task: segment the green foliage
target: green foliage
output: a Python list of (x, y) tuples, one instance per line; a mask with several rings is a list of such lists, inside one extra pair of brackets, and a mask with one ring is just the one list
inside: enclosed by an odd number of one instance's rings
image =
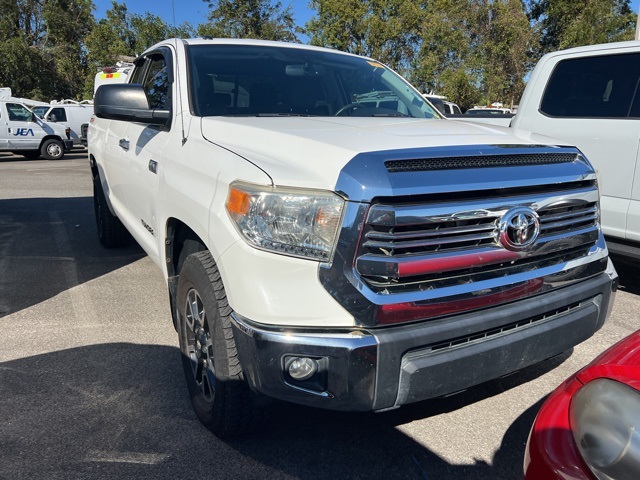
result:
[(84, 77), (84, 97), (92, 98), (94, 78), (98, 69), (105, 66), (115, 65), (121, 57), (134, 57), (140, 54), (148, 48), (165, 39), (174, 37), (187, 38), (194, 35), (194, 29), (190, 24), (186, 23), (176, 27), (168, 25), (159, 17), (148, 12), (143, 15), (131, 14), (124, 3), (120, 4), (112, 0), (112, 6), (106, 13), (106, 17), (100, 20), (84, 41), (88, 52), (89, 73)]
[(312, 0), (311, 5), (318, 13), (306, 24), (306, 31), (311, 40), (311, 44), (333, 48), (361, 55), (370, 56), (380, 60), (397, 70), (404, 73), (408, 72), (411, 66), (411, 59), (420, 40), (419, 28), (422, 12), (418, 3), (413, 0)]
[(541, 54), (566, 47), (633, 39), (637, 15), (630, 10), (630, 0), (526, 0), (440, 0), (309, 0), (315, 14), (303, 29), (296, 25), (291, 6), (284, 6), (280, 0), (203, 0), (210, 8), (206, 22), (195, 27), (187, 23), (177, 26), (170, 26), (154, 13), (131, 14), (124, 3), (113, 0), (105, 18), (95, 21), (93, 0), (0, 0), (0, 86), (9, 86), (17, 96), (47, 100), (65, 98), (91, 98), (96, 67), (112, 65), (123, 56), (134, 57), (164, 38), (203, 35), (218, 37), (253, 38), (298, 42), (304, 33), (312, 43), (379, 59), (404, 75), (421, 90), (443, 94), (463, 107), (498, 101), (508, 104), (518, 102), (528, 73)]
[(632, 40), (634, 36), (637, 15), (630, 10), (630, 0), (531, 0), (529, 17), (534, 21), (540, 36), (540, 42), (537, 56), (553, 51), (570, 47), (627, 40)]
[(291, 6), (284, 8), (280, 1), (273, 2), (269, 0), (202, 0), (208, 3), (211, 10), (208, 16), (208, 21), (198, 27), (198, 34), (202, 36), (209, 36), (217, 38), (250, 38), (294, 42), (299, 42), (298, 36), (300, 29), (296, 26), (292, 11)]
[(47, 100), (64, 97), (68, 98), (77, 97), (82, 87), (82, 79), (86, 71), (86, 60), (83, 41), (93, 25), (92, 0), (20, 0), (16, 1), (0, 0), (0, 51), (2, 51), (0, 82), (1, 86), (10, 86), (15, 95), (37, 97)]
[(57, 97), (56, 83), (50, 79), (55, 78), (55, 69), (53, 63), (47, 60), (36, 47), (27, 45), (22, 38), (18, 37), (0, 42), (0, 86), (10, 87), (14, 96), (46, 101)]
[(529, 58), (535, 42), (535, 37), (520, 0), (371, 0), (355, 1), (333, 0), (313, 0), (312, 5), (318, 12), (306, 26), (313, 44), (326, 46), (377, 58), (402, 73), (421, 90), (446, 94), (451, 100), (467, 105), (486, 98), (510, 103), (519, 99), (524, 87), (524, 77), (531, 65)]

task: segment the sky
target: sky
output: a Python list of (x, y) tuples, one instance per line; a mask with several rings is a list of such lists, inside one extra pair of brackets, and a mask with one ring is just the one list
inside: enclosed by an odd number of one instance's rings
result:
[[(118, 0), (118, 2), (126, 4), (128, 11), (132, 13), (143, 14), (148, 11), (161, 17), (166, 23), (178, 25), (188, 21), (194, 25), (204, 23), (208, 13), (208, 5), (202, 0)], [(293, 0), (289, 2), (281, 0), (282, 5), (291, 5), (293, 10), (296, 23), (301, 27), (315, 14), (309, 7), (310, 0)], [(97, 19), (103, 18), (106, 12), (111, 6), (111, 0), (93, 0), (96, 7), (94, 14)], [(640, 5), (640, 0), (631, 0), (631, 10), (638, 12)]]
[[(194, 25), (204, 23), (208, 14), (208, 5), (202, 0), (118, 0), (118, 3), (124, 3), (130, 13), (143, 14), (148, 11), (159, 16), (168, 24), (174, 24), (174, 14), (175, 16), (175, 26), (188, 21)], [(308, 7), (310, 0), (294, 0), (290, 2), (286, 0), (281, 0), (282, 5), (286, 6), (291, 4), (295, 20), (298, 25), (303, 26), (310, 19), (314, 12)], [(93, 0), (96, 9), (93, 13), (97, 19), (103, 18), (106, 12), (111, 6), (111, 0)], [(636, 0), (639, 4), (640, 0)]]

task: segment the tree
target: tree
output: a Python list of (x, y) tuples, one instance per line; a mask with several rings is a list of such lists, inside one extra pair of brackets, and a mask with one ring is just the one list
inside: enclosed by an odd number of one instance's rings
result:
[(121, 57), (135, 57), (153, 45), (167, 38), (180, 37), (190, 37), (194, 35), (194, 29), (188, 22), (177, 27), (168, 25), (159, 17), (148, 12), (142, 15), (130, 14), (125, 4), (120, 4), (112, 0), (112, 6), (106, 13), (106, 17), (99, 21), (85, 41), (88, 54), (89, 73), (85, 77), (85, 96), (90, 97), (93, 93), (94, 78), (98, 69), (104, 66), (115, 65)]
[(52, 59), (57, 73), (55, 89), (57, 98), (74, 98), (81, 99), (84, 84), (83, 79), (87, 72), (87, 65), (86, 52), (84, 48), (84, 39), (90, 32), (94, 25), (94, 19), (92, 14), (93, 4), (91, 0), (51, 0), (43, 3), (42, 16), (46, 27), (46, 31), (42, 38), (43, 42), (41, 48), (44, 54)]
[(91, 0), (0, 0), (0, 50), (2, 51), (0, 79), (3, 85), (10, 86), (16, 95), (45, 100), (64, 97), (71, 98), (77, 97), (81, 90), (81, 80), (85, 67), (85, 59), (82, 40), (93, 24)]
[(484, 95), (487, 103), (498, 101), (505, 103), (513, 104), (518, 102), (525, 86), (524, 79), (525, 75), (532, 67), (531, 58), (537, 39), (527, 17), (521, 0), (481, 0), (474, 2), (472, 10), (479, 42), (475, 46), (476, 64), (482, 71), (481, 75)]
[(422, 12), (418, 1), (412, 0), (364, 0), (360, 1), (330, 0), (313, 0), (310, 5), (318, 12), (306, 25), (306, 32), (310, 36), (312, 44), (372, 57), (382, 61), (395, 69), (406, 73), (411, 66), (411, 60), (417, 48), (419, 40), (418, 29)]
[(273, 2), (269, 0), (202, 0), (208, 4), (211, 10), (208, 16), (208, 22), (198, 27), (198, 33), (203, 36), (209, 36), (221, 38), (249, 38), (295, 42), (299, 42), (298, 34), (302, 33), (295, 23), (291, 6), (283, 7), (280, 1)]
[(577, 46), (626, 40), (630, 40), (634, 38), (637, 15), (630, 8), (630, 0), (531, 0), (529, 5), (531, 18), (540, 34), (541, 38), (538, 56), (556, 50)]
[(446, 96), (459, 103), (461, 95), (451, 89), (450, 79), (456, 78), (456, 85), (461, 85), (472, 77), (476, 77), (481, 73), (475, 66), (472, 48), (474, 27), (470, 14), (468, 2), (462, 2), (455, 0), (434, 0), (426, 4), (423, 8), (423, 14), (418, 29), (418, 33), (420, 37), (419, 47), (413, 57), (412, 68), (408, 78), (423, 91), (441, 93), (447, 91)]

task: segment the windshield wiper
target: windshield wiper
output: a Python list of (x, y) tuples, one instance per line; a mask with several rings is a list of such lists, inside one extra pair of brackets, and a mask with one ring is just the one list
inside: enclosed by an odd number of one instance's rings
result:
[(259, 113), (254, 115), (257, 117), (304, 117), (317, 116), (315, 115), (305, 114), (291, 113)]
[(375, 114), (375, 113), (370, 116), (377, 117), (401, 117), (414, 118), (409, 115), (400, 113), (379, 113)]

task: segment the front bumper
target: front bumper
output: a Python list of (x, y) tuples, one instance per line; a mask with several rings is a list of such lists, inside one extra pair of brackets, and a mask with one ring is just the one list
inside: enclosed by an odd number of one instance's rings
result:
[[(607, 271), (585, 281), (535, 297), (483, 310), (415, 324), (381, 328), (340, 330), (296, 329), (268, 329), (238, 315), (234, 315), (234, 330), (238, 353), (251, 389), (275, 398), (334, 410), (379, 411), (418, 401), (450, 394), (511, 373), (564, 352), (590, 337), (602, 326), (612, 306), (618, 278), (615, 270), (611, 267)], [(287, 358), (295, 356), (309, 357), (318, 360), (319, 370), (312, 382), (297, 382), (285, 373)]]

